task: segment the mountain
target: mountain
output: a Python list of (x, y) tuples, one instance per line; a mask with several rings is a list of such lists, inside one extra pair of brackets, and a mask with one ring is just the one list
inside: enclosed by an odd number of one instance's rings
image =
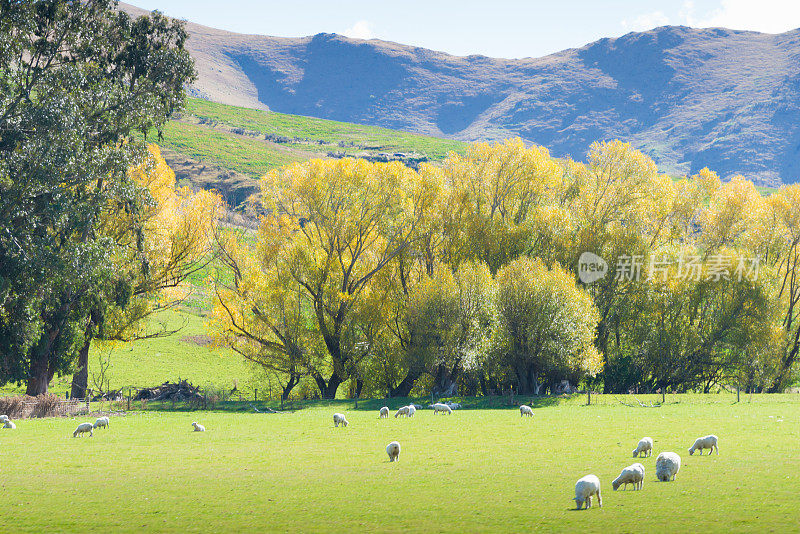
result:
[(656, 160), (662, 170), (683, 175), (708, 167), (725, 177), (740, 173), (765, 186), (800, 181), (800, 29), (776, 35), (745, 31), (668, 26), (593, 43), (540, 58), (500, 59), (474, 55), (462, 57), (386, 41), (352, 39), (331, 33), (301, 38), (283, 38), (232, 33), (189, 23), (189, 46), (200, 73), (192, 94), (213, 101), (306, 116), (375, 125), (467, 141), (493, 140), (514, 136), (548, 147), (553, 155), (583, 159), (592, 141), (615, 138), (626, 140)]

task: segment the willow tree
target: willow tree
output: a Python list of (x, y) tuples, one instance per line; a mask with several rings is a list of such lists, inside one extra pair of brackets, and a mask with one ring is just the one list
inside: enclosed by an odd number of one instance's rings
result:
[(498, 325), (494, 340), (496, 357), (510, 367), (516, 376), (519, 392), (523, 394), (538, 394), (542, 384), (552, 384), (561, 379), (570, 379), (574, 382), (587, 375), (595, 374), (602, 365), (602, 357), (594, 347), (595, 329), (599, 319), (597, 309), (589, 295), (581, 288), (576, 286), (573, 275), (557, 266), (549, 268), (538, 260), (520, 258), (500, 270), (497, 276), (497, 297)]
[[(299, 314), (295, 321), (312, 321), (314, 337), (303, 355), (303, 364), (324, 398), (334, 398), (340, 384), (353, 375), (360, 361), (368, 355), (372, 343), (370, 322), (379, 323), (382, 318), (363, 313), (362, 307), (374, 277), (418, 238), (416, 230), (422, 218), (427, 216), (437, 193), (437, 184), (398, 163), (378, 164), (348, 158), (340, 160), (315, 160), (274, 170), (260, 181), (267, 214), (259, 227), (256, 264), (259, 269), (242, 272), (243, 284), (253, 284), (255, 288), (281, 286), (281, 291), (297, 291)], [(284, 333), (289, 317), (283, 307), (274, 305), (254, 308), (240, 291), (218, 294), (218, 306), (226, 310), (215, 315), (230, 324), (224, 327), (237, 338), (249, 335), (231, 323), (238, 316), (240, 324), (261, 323), (259, 344), (287, 354), (294, 350)]]
[(184, 86), (193, 79), (194, 69), (185, 45), (187, 34), (182, 23), (170, 20), (157, 13), (135, 19), (116, 9), (116, 3), (109, 0), (76, 1), (52, 0), (25, 2), (0, 0), (0, 308), (0, 381), (27, 381), (27, 393), (34, 395), (46, 392), (53, 374), (69, 371), (79, 348), (84, 345), (88, 322), (98, 294), (119, 296), (113, 239), (97, 230), (102, 213), (111, 203), (133, 209), (138, 201), (138, 186), (128, 177), (128, 169), (147, 158), (146, 146), (132, 134), (161, 128), (172, 112), (185, 104)]

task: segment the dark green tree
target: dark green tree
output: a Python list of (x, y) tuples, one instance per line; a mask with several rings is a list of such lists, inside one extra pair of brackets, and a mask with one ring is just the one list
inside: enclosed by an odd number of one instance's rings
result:
[[(130, 167), (142, 162), (147, 155), (143, 139), (148, 131), (159, 130), (173, 111), (182, 107), (185, 101), (184, 86), (195, 78), (194, 66), (185, 46), (187, 34), (182, 23), (156, 13), (135, 19), (120, 11), (112, 0), (38, 0), (34, 1), (0, 0), (0, 382), (26, 382), (28, 395), (45, 393), (54, 374), (69, 372), (79, 350), (102, 328), (104, 309), (110, 304), (122, 306), (132, 293), (130, 272), (112, 268), (116, 242), (96, 229), (103, 210), (121, 210), (135, 214), (146, 197), (127, 174)], [(137, 268), (147, 270), (146, 261)]]

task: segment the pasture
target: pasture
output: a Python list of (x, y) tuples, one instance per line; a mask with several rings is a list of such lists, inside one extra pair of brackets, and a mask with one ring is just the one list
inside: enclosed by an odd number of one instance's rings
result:
[[(361, 404), (355, 411), (350, 401), (310, 403), (295, 411), (278, 414), (207, 412), (137, 412), (111, 418), (111, 428), (96, 430), (94, 438), (71, 438), (79, 419), (20, 420), (15, 431), (0, 431), (0, 484), (5, 510), (3, 531), (235, 532), (278, 531), (329, 532), (378, 531), (386, 532), (587, 531), (609, 532), (782, 531), (797, 529), (797, 489), (800, 485), (800, 395), (757, 396), (732, 405), (730, 395), (670, 397), (662, 408), (630, 408), (601, 397), (598, 404), (584, 407), (585, 396), (534, 407), (534, 418), (521, 418), (517, 408), (456, 410), (451, 416), (436, 415), (424, 408), (411, 419), (393, 418), (400, 401), (386, 403), (393, 410), (389, 419), (378, 420), (379, 400)], [(574, 511), (574, 481), (588, 473), (595, 473), (602, 482), (603, 508)], [(647, 467), (643, 491), (612, 491), (611, 482), (622, 468), (638, 460)], [(681, 455), (682, 467), (674, 483), (656, 482), (654, 466), (657, 454), (668, 449)], [(720, 456), (689, 456), (687, 449), (696, 437), (711, 433), (719, 435)], [(653, 456), (633, 461), (631, 451), (645, 434), (655, 439)], [(403, 446), (399, 462), (389, 463), (384, 447), (394, 439)], [(333, 428), (333, 412), (345, 412), (350, 423), (347, 428)], [(206, 425), (206, 433), (192, 433), (192, 420)]]

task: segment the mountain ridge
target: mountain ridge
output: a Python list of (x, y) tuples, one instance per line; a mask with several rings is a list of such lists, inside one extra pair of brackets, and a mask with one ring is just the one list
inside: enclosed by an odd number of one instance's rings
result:
[(726, 177), (740, 173), (765, 186), (800, 180), (800, 30), (771, 34), (721, 28), (699, 29), (673, 25), (604, 39), (538, 58), (504, 59), (477, 55), (459, 56), (389, 41), (352, 39), (332, 33), (296, 38), (243, 35), (189, 23), (189, 47), (200, 72), (191, 94), (210, 100), (266, 110), (379, 126), (468, 141), (493, 140), (515, 136), (547, 147), (556, 156), (583, 159), (593, 141), (615, 138), (627, 141), (655, 159), (662, 169), (675, 174), (691, 174), (706, 166)]

